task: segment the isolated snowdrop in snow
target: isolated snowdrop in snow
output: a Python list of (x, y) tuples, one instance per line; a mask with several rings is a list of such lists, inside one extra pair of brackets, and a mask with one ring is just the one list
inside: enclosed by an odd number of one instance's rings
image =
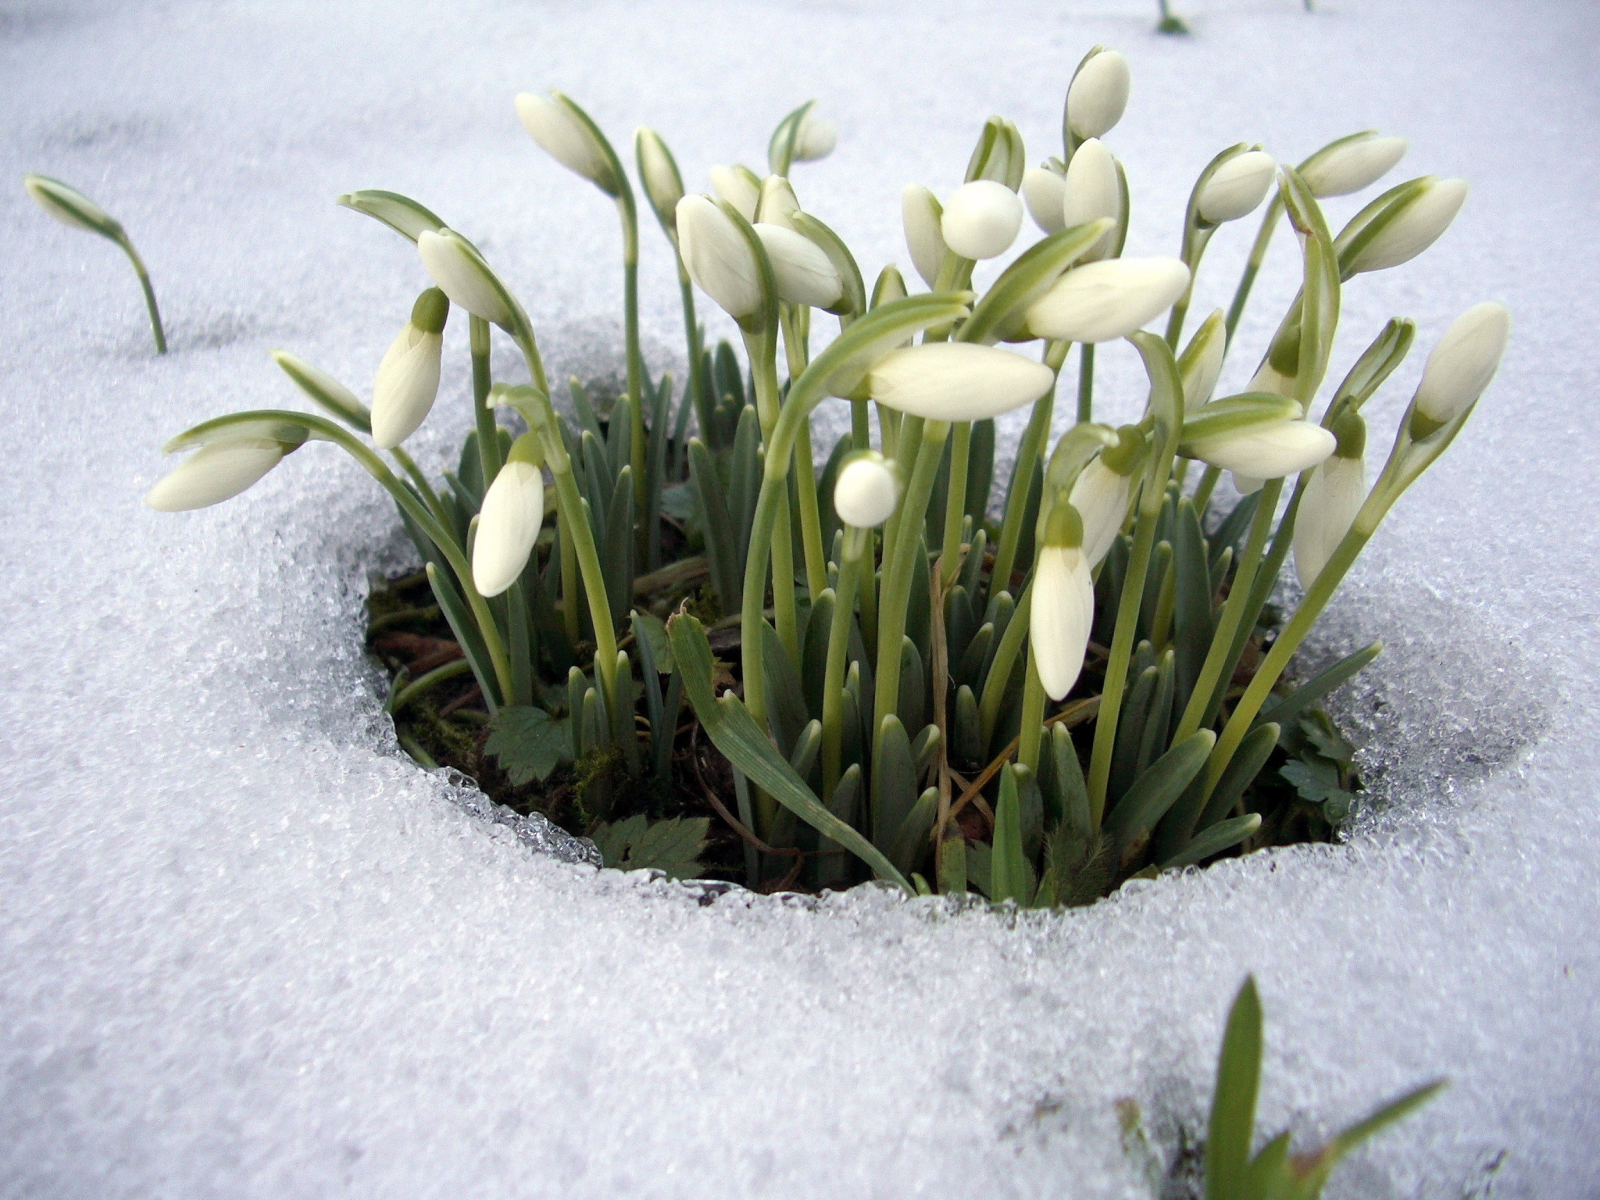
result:
[(525, 128), (540, 146), (560, 163), (612, 196), (619, 194), (620, 185), (604, 147), (572, 102), (558, 93), (548, 96), (522, 92), (515, 97), (516, 111)]
[(1207, 181), (1199, 196), (1198, 209), (1200, 217), (1209, 224), (1216, 225), (1243, 217), (1258, 207), (1271, 187), (1277, 168), (1276, 160), (1264, 151), (1256, 150), (1239, 154), (1220, 165)]
[(1416, 413), (1437, 428), (1455, 419), (1481, 396), (1497, 370), (1509, 337), (1510, 315), (1505, 306), (1494, 302), (1479, 303), (1456, 319), (1431, 351), (1415, 396)]
[(1088, 59), (1074, 77), (1069, 89), (1066, 104), (1066, 121), (1072, 133), (1080, 139), (1100, 138), (1119, 122), (1125, 110), (1130, 90), (1131, 72), (1127, 59), (1118, 51), (1103, 50)]

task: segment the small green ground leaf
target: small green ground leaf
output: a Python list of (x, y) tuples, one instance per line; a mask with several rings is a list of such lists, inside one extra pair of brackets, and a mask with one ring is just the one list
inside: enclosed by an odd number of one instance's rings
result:
[(658, 869), (675, 879), (697, 879), (704, 869), (698, 858), (706, 846), (710, 821), (704, 817), (685, 818), (677, 817), (651, 822), (640, 813), (613, 824), (602, 824), (594, 830), (593, 839), (600, 851), (605, 866), (625, 870)]
[(503, 707), (491, 723), (485, 751), (496, 758), (514, 786), (521, 786), (536, 779), (543, 782), (560, 762), (570, 758), (572, 747), (568, 718), (554, 719), (544, 709), (534, 706)]
[(1311, 761), (1293, 760), (1282, 765), (1278, 773), (1295, 788), (1301, 797), (1313, 803), (1350, 796), (1340, 785), (1339, 771), (1335, 765), (1319, 758)]
[(671, 675), (675, 668), (675, 660), (664, 622), (648, 612), (638, 610), (633, 614), (639, 636), (648, 640), (651, 656), (656, 672), (662, 675)]

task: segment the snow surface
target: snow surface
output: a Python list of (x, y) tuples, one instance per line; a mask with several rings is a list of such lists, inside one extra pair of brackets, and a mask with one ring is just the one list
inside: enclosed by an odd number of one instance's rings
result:
[[(1113, 1101), (1137, 1097), (1167, 1150), (1201, 1127), (1224, 1008), (1247, 970), (1259, 978), (1269, 1023), (1262, 1124), (1317, 1138), (1409, 1084), (1448, 1074), (1444, 1096), (1341, 1168), (1330, 1196), (1600, 1196), (1597, 750), (1595, 361), (1597, 20), (1593, 4), (1336, 0), (1183, 0), (1193, 39), (1158, 39), (1148, 2), (882, 4), (60, 3), (0, 5), (4, 529), (0, 697), (0, 1192), (8, 1196), (1138, 1196), (1142, 1185), (1118, 1148)], [(1015, 921), (863, 892), (814, 906), (735, 895), (705, 906), (677, 887), (556, 863), (450, 801), (453, 787), (400, 755), (360, 648), (365, 574), (406, 560), (390, 506), (332, 447), (310, 446), (237, 502), (178, 518), (143, 509), (162, 439), (200, 417), (296, 399), (265, 353), (284, 346), (364, 389), (424, 278), (403, 241), (330, 201), (362, 185), (415, 194), (476, 240), (522, 291), (557, 377), (616, 370), (620, 311), (614, 215), (602, 199), (536, 151), (511, 112), (516, 90), (562, 87), (622, 142), (640, 121), (662, 130), (694, 182), (716, 161), (760, 162), (770, 125), (799, 100), (818, 95), (843, 132), (834, 157), (796, 171), (801, 198), (849, 238), (868, 270), (899, 258), (898, 193), (907, 181), (952, 188), (990, 111), (1018, 120), (1035, 160), (1052, 151), (1069, 71), (1096, 40), (1133, 60), (1133, 103), (1111, 140), (1133, 177), (1132, 253), (1173, 253), (1188, 183), (1217, 148), (1248, 137), (1293, 161), (1335, 136), (1369, 125), (1413, 139), (1404, 171), (1466, 176), (1475, 190), (1456, 226), (1423, 260), (1348, 286), (1338, 372), (1390, 314), (1416, 317), (1424, 348), (1472, 301), (1503, 299), (1517, 322), (1503, 373), (1463, 438), (1397, 509), (1331, 616), (1324, 655), (1381, 634), (1392, 647), (1345, 712), (1366, 734), (1378, 801), (1347, 846), (1294, 848), (1134, 887), (1087, 911)], [(113, 248), (45, 221), (16, 186), (27, 169), (75, 181), (125, 222), (151, 265), (174, 351), (153, 356), (135, 283)], [(646, 352), (663, 365), (681, 343), (668, 257), (646, 214)], [(464, 432), (465, 328), (448, 329), (447, 395), (421, 443), (431, 465)], [(1295, 283), (1281, 234), (1230, 377), (1239, 382)], [(1195, 311), (1226, 301), (1254, 223), (1214, 240)], [(1374, 463), (1421, 367), (1420, 351), (1375, 404)], [(1137, 367), (1127, 347), (1107, 351), (1104, 395), (1137, 404)]]

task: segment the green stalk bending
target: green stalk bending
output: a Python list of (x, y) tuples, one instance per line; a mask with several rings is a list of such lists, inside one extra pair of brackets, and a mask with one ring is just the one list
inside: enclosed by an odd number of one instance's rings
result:
[(853, 612), (861, 571), (872, 569), (870, 559), (863, 560), (870, 531), (847, 525), (843, 542), (843, 560), (839, 565), (838, 586), (831, 619), (823, 689), (822, 733), (823, 797), (832, 797), (841, 773), (844, 686)]
[[(990, 595), (1002, 590), (1008, 590), (1023, 531), (1023, 521), (1030, 497), (1033, 476), (1032, 465), (1041, 458), (1050, 432), (1055, 394), (1053, 388), (1035, 403), (1030, 419), (1018, 447), (1013, 486), (1007, 500), (989, 590)], [(1071, 343), (1053, 341), (1047, 348), (1045, 362), (1059, 373)]]
[(972, 426), (970, 422), (961, 422), (954, 427), (943, 531), (943, 545), (940, 559), (941, 569), (939, 590), (941, 594), (953, 584), (961, 565), (961, 533), (966, 510), (966, 487)]
[(1028, 631), (1031, 611), (1031, 591), (1033, 584), (1030, 578), (1015, 606), (1013, 613), (995, 649), (988, 674), (985, 680), (979, 706), (981, 739), (985, 747), (991, 746), (1001, 706), (1006, 696), (1010, 676), (1017, 656)]
[(153, 287), (147, 271), (132, 243), (124, 232), (115, 239), (129, 258), (141, 286), (145, 301), (155, 343), (158, 354), (165, 354), (168, 349)]
[(1256, 277), (1263, 263), (1265, 255), (1284, 207), (1281, 193), (1275, 189), (1263, 217), (1262, 222), (1228, 311), (1225, 324), (1225, 336), (1227, 343), (1231, 344), (1234, 333), (1246, 305)]
[(490, 322), (471, 314), (469, 318), (469, 336), (472, 368), (473, 406), (483, 481), (485, 491), (500, 469), (500, 448), (495, 417), (487, 402), (492, 383), (490, 360)]
[(1039, 766), (1046, 696), (1038, 670), (1034, 648), (1030, 642), (1026, 671), (1018, 749), (1018, 762), (1037, 773)]

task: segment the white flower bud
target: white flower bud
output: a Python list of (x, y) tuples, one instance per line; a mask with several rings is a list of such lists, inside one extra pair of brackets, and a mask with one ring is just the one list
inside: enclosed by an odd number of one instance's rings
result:
[(919, 185), (908, 185), (902, 193), (902, 212), (906, 242), (914, 267), (929, 288), (934, 288), (947, 249), (941, 229), (942, 208), (931, 191)]
[(1411, 202), (1369, 240), (1345, 267), (1346, 276), (1393, 267), (1407, 262), (1431, 246), (1452, 222), (1464, 203), (1468, 190), (1466, 183), (1458, 178), (1432, 181), (1420, 196)]
[(836, 304), (842, 294), (843, 284), (839, 273), (823, 250), (799, 233), (777, 224), (757, 223), (753, 227), (761, 240), (772, 266), (777, 293), (784, 302), (826, 309)]
[(560, 163), (614, 197), (620, 189), (609, 158), (594, 132), (580, 116), (570, 101), (558, 95), (554, 98), (531, 93), (520, 93), (515, 98), (516, 111), (525, 128), (540, 146)]
[(671, 232), (675, 232), (675, 211), (677, 203), (685, 194), (680, 174), (674, 159), (660, 135), (650, 128), (640, 127), (635, 133), (635, 149), (644, 190), (662, 225)]
[(756, 221), (794, 230), (793, 216), (801, 211), (797, 197), (788, 179), (777, 175), (768, 175), (761, 183)]
[(1051, 699), (1059, 701), (1068, 694), (1080, 674), (1092, 626), (1094, 611), (1092, 568), (1082, 547), (1045, 545), (1039, 553), (1032, 587), (1029, 632), (1040, 680)]
[(1016, 193), (1002, 183), (982, 179), (961, 185), (945, 200), (940, 226), (944, 243), (961, 257), (978, 260), (996, 257), (1008, 250), (1021, 228), (1023, 205)]
[[(1070, 227), (1104, 218), (1119, 220), (1121, 215), (1121, 190), (1115, 159), (1098, 139), (1091, 138), (1082, 143), (1074, 154), (1066, 172), (1062, 209), (1063, 227)], [(1115, 246), (1117, 231), (1112, 229), (1076, 261), (1083, 264), (1106, 257)]]
[(153, 487), (145, 497), (145, 503), (152, 509), (169, 512), (192, 510), (218, 504), (247, 490), (281, 461), (288, 449), (279, 441), (257, 438), (240, 438), (209, 442), (187, 458)]
[(1350, 528), (1366, 497), (1364, 461), (1359, 454), (1355, 457), (1331, 456), (1315, 468), (1302, 496), (1294, 529), (1293, 546), (1296, 571), (1302, 587), (1310, 587)]
[(1198, 211), (1202, 220), (1213, 225), (1235, 220), (1255, 210), (1265, 197), (1273, 182), (1277, 169), (1276, 159), (1264, 151), (1256, 150), (1239, 154), (1220, 165), (1207, 181), (1199, 196)]
[(1398, 163), (1409, 147), (1406, 140), (1399, 137), (1383, 137), (1370, 132), (1336, 142), (1314, 155), (1300, 169), (1301, 176), (1314, 197), (1322, 199), (1346, 195), (1362, 190), (1382, 177)]
[(1496, 372), (1507, 344), (1510, 326), (1510, 313), (1502, 304), (1488, 302), (1478, 304), (1457, 318), (1431, 351), (1415, 396), (1415, 411), (1438, 427), (1455, 419), (1481, 396)]
[(814, 108), (806, 112), (795, 138), (793, 159), (797, 162), (806, 162), (819, 160), (831, 154), (837, 145), (838, 128), (835, 122), (825, 117), (818, 116)]
[(1210, 400), (1222, 368), (1227, 348), (1227, 335), (1223, 310), (1217, 309), (1198, 328), (1178, 361), (1184, 392), (1185, 412), (1192, 412)]
[(752, 250), (742, 233), (727, 214), (705, 196), (691, 193), (678, 202), (676, 213), (680, 250), (686, 269), (695, 283), (731, 316), (738, 320), (748, 316), (761, 307), (762, 297), (759, 269)]
[(1189, 269), (1175, 257), (1102, 260), (1069, 270), (1051, 290), (1028, 309), (1025, 324), (1031, 334), (1056, 340), (1097, 343), (1127, 336), (1170, 307), (1188, 287)]
[(472, 247), (454, 231), (444, 230), (438, 233), (424, 230), (417, 237), (417, 248), (424, 266), (436, 284), (452, 302), (479, 318), (504, 326), (511, 320), (511, 312), (487, 265)]
[(1272, 479), (1303, 471), (1325, 460), (1334, 450), (1337, 441), (1328, 430), (1301, 420), (1285, 419), (1249, 425), (1188, 443), (1185, 448), (1187, 453), (1213, 466), (1258, 479)]
[(24, 188), (44, 212), (59, 222), (69, 227), (87, 230), (115, 239), (121, 232), (120, 224), (85, 195), (69, 185), (50, 177), (36, 174), (29, 174), (24, 177)]
[(1031, 168), (1024, 173), (1021, 191), (1030, 215), (1041, 230), (1047, 234), (1058, 232), (1065, 227), (1063, 219), (1064, 178), (1054, 171), (1043, 168)]
[(893, 462), (875, 451), (859, 451), (847, 458), (839, 473), (834, 492), (834, 509), (842, 523), (858, 528), (871, 528), (881, 525), (893, 515), (902, 491), (902, 482)]
[(536, 435), (527, 433), (517, 440), (507, 461), (488, 488), (481, 505), (473, 553), (472, 568), (474, 584), (481, 596), (494, 596), (506, 590), (520, 577), (532, 552), (544, 515), (544, 487), (542, 471), (537, 463)]
[(448, 302), (440, 289), (428, 289), (418, 298), (410, 320), (387, 351), (379, 367), (373, 387), (371, 430), (376, 447), (387, 450), (399, 445), (421, 425), (435, 401), (440, 379), (443, 329), (448, 312)]
[(1096, 457), (1076, 478), (1068, 499), (1080, 515), (1083, 527), (1082, 552), (1091, 570), (1105, 557), (1114, 542), (1127, 516), (1131, 495), (1131, 475), (1120, 474), (1105, 464), (1100, 457)]
[(1124, 113), (1131, 85), (1131, 72), (1127, 59), (1118, 51), (1102, 51), (1087, 59), (1070, 84), (1066, 105), (1066, 120), (1071, 132), (1080, 139), (1101, 137), (1118, 123)]
[(928, 419), (950, 422), (979, 420), (1002, 414), (1036, 401), (1054, 387), (1054, 373), (1047, 366), (993, 346), (959, 343), (930, 343), (891, 352), (873, 366), (867, 377), (867, 390), (873, 399), (897, 410)]
[(752, 222), (756, 219), (761, 193), (761, 181), (749, 168), (736, 164), (732, 166), (719, 165), (712, 167), (708, 173), (713, 190), (720, 199), (731, 205), (748, 221)]

